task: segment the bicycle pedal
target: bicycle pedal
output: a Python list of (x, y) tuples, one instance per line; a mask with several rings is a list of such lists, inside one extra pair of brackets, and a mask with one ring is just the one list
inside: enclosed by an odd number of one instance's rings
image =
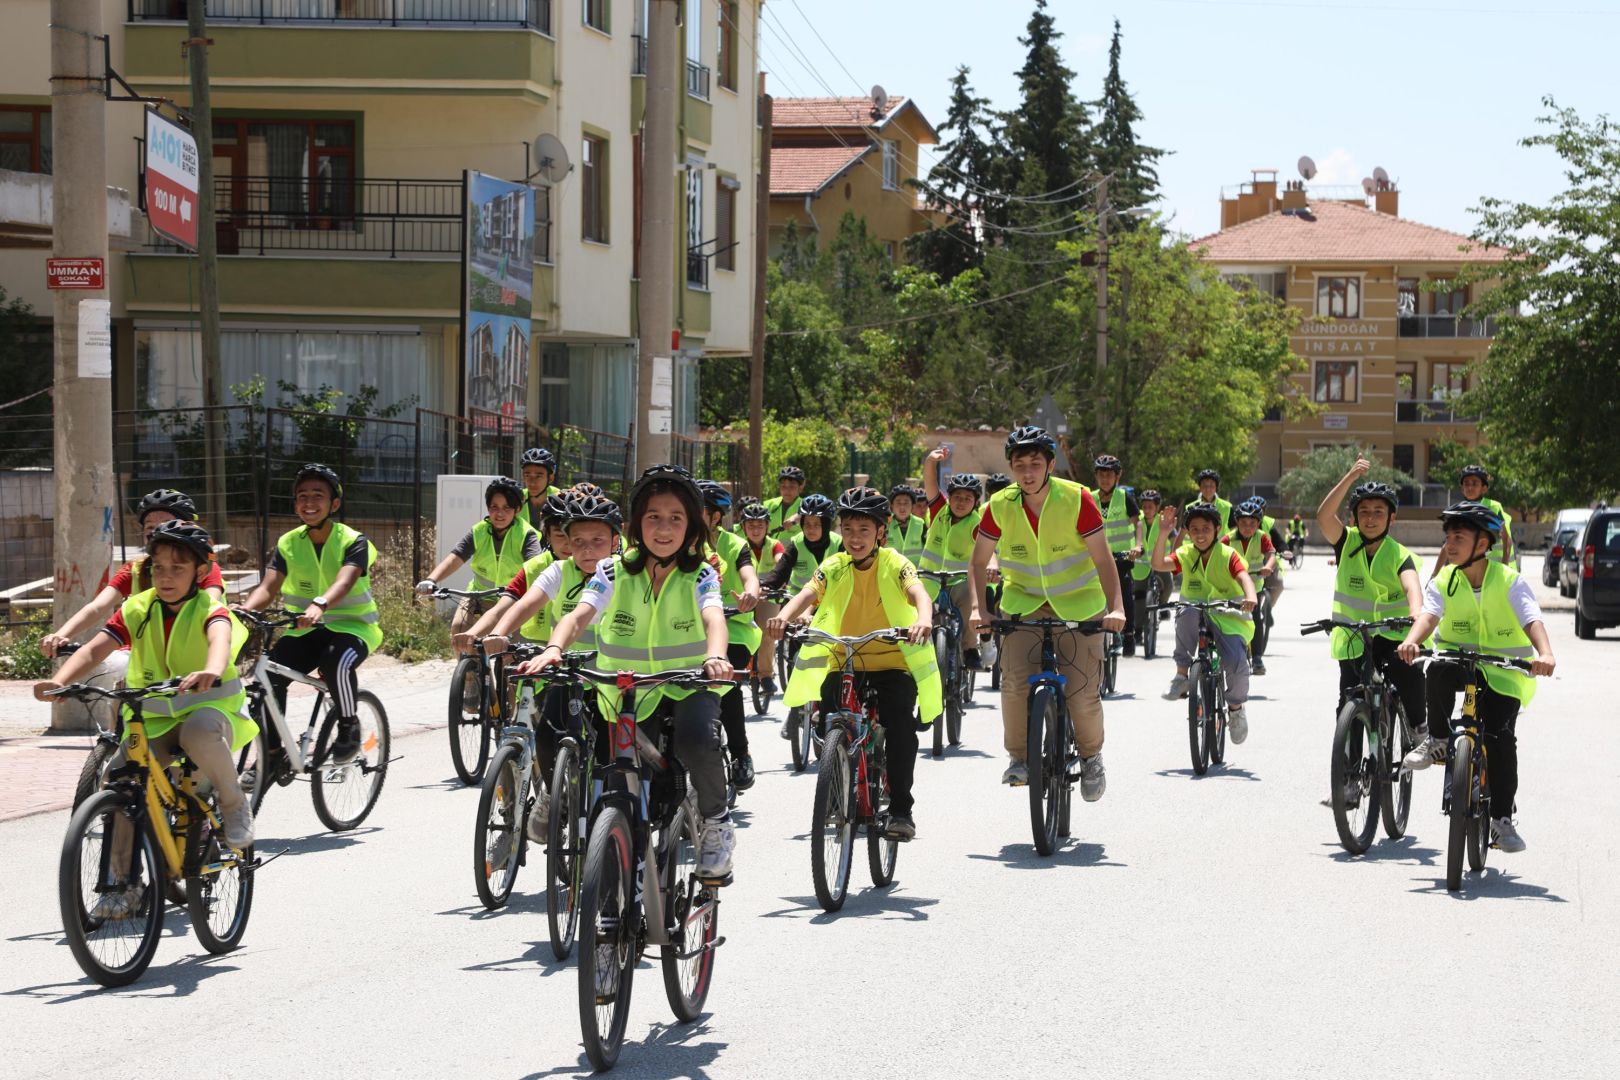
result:
[(722, 877), (705, 877), (699, 876), (698, 880), (700, 884), (710, 887), (723, 887), (731, 885), (734, 880), (733, 874), (728, 873)]

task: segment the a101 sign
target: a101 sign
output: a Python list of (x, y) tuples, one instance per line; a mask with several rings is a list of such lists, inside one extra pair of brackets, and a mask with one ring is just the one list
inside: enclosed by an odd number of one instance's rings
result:
[(196, 251), (198, 239), (197, 211), (199, 180), (199, 159), (196, 141), (186, 130), (148, 109), (146, 115), (145, 167), (143, 183), (147, 216), (154, 230), (167, 239), (189, 250)]

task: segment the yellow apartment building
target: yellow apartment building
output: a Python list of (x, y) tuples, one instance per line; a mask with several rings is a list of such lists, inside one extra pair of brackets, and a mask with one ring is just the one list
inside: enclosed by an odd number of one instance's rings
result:
[[(528, 356), (528, 415), (542, 424), (566, 423), (623, 436), (632, 424), (637, 350), (635, 243), (638, 236), (647, 0), (210, 0), (208, 6), (225, 384), (242, 383), (255, 373), (302, 388), (378, 386), (380, 405), (413, 398), (422, 406), (454, 414), (459, 403), (463, 169), (522, 182), (538, 135), (555, 135), (573, 168), (555, 183), (536, 175), (532, 346)], [(683, 348), (675, 377), (675, 431), (695, 432), (699, 360), (751, 351), (758, 152), (756, 41), (761, 0), (683, 0), (679, 120), (676, 310)], [(198, 402), (195, 260), (158, 241), (138, 212), (130, 250), (115, 251), (108, 267), (114, 322), (116, 408), (168, 407)], [(0, 71), (0, 169), (50, 171), (49, 0), (7, 0), (0, 8), (8, 61)], [(184, 0), (104, 0), (112, 66), (140, 93), (189, 102)], [(107, 107), (108, 186), (138, 193), (143, 108), (115, 101)], [(11, 292), (48, 314), (43, 248), (0, 250), (0, 278)]]
[(935, 215), (920, 203), (916, 190), (907, 183), (919, 177), (919, 146), (937, 144), (937, 133), (911, 99), (899, 97), (878, 101), (866, 96), (841, 98), (774, 98), (771, 137), (769, 236), (771, 257), (779, 255), (781, 234), (790, 220), (795, 222), (800, 237), (813, 237), (819, 248), (823, 234), (832, 235), (846, 211), (865, 219), (869, 233), (881, 244), (892, 262), (904, 261), (904, 243), (911, 235), (928, 230)]
[(1353, 442), (1368, 447), (1417, 479), (1419, 487), (1403, 492), (1404, 500), (1434, 504), (1456, 478), (1430, 473), (1430, 446), (1443, 438), (1471, 444), (1479, 438), (1474, 420), (1457, 412), (1451, 400), (1471, 385), (1472, 365), (1487, 353), (1496, 323), (1462, 316), (1472, 297), (1468, 288), (1440, 291), (1434, 285), (1455, 277), (1463, 265), (1501, 262), (1506, 252), (1480, 246), (1461, 235), (1401, 218), (1397, 186), (1385, 179), (1351, 189), (1312, 187), (1298, 180), (1278, 185), (1276, 170), (1255, 170), (1251, 181), (1222, 193), (1222, 230), (1191, 243), (1225, 277), (1280, 297), (1305, 315), (1291, 343), (1309, 367), (1293, 379), (1298, 393), (1317, 405), (1320, 414), (1299, 421), (1270, 416), (1258, 436), (1258, 463), (1242, 490), (1274, 496), (1277, 479), (1312, 448)]

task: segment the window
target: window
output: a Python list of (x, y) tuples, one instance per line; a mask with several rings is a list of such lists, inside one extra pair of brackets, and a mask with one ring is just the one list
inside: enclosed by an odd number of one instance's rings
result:
[(0, 105), (0, 169), (47, 174), (52, 171), (52, 141), (51, 114), (48, 106)]
[(884, 140), (882, 144), (883, 160), (882, 169), (883, 185), (885, 189), (896, 190), (899, 186), (899, 150), (898, 143), (893, 140)]
[(685, 20), (686, 39), (685, 56), (689, 63), (702, 64), (702, 41), (703, 31), (702, 10), (702, 0), (687, 0), (683, 16)]
[(705, 164), (702, 158), (689, 158), (686, 174), (686, 201), (685, 205), (687, 261), (687, 284), (699, 287), (707, 287), (707, 262), (704, 235), (704, 190)]
[(1223, 274), (1223, 279), (1235, 289), (1253, 289), (1280, 300), (1286, 300), (1288, 271), (1274, 271), (1272, 272), (1235, 272)]
[(1460, 315), (1468, 303), (1468, 288), (1464, 286), (1455, 289), (1435, 292), (1433, 296), (1433, 314), (1438, 315)]
[(1320, 316), (1357, 319), (1361, 317), (1360, 277), (1322, 277), (1317, 279), (1316, 314)]
[(883, 248), (885, 257), (892, 266), (896, 261), (896, 256), (897, 250), (894, 241), (883, 241)]
[(610, 33), (610, 6), (611, 0), (582, 0), (582, 21), (587, 26), (605, 33)]
[(598, 243), (608, 244), (608, 144), (607, 139), (586, 134), (582, 141), (582, 240)]
[(736, 247), (738, 240), (736, 224), (738, 181), (729, 177), (721, 177), (717, 192), (715, 269), (733, 272), (736, 268)]
[(1416, 477), (1415, 462), (1415, 446), (1411, 444), (1396, 444), (1393, 449), (1391, 462), (1394, 468), (1412, 476)]
[(716, 63), (720, 85), (729, 90), (736, 91), (738, 87), (738, 58), (737, 53), (739, 6), (737, 0), (721, 0), (716, 4), (719, 27)]
[(1417, 399), (1417, 364), (1413, 362), (1397, 362), (1396, 367), (1396, 388), (1395, 395), (1397, 401), (1413, 401)]
[(1436, 361), (1431, 364), (1431, 400), (1439, 401), (1453, 399), (1467, 391), (1469, 379), (1468, 364), (1451, 361)]
[(1358, 361), (1318, 361), (1315, 368), (1315, 386), (1314, 401), (1321, 403), (1355, 403), (1358, 399)]
[(333, 218), (351, 217), (355, 211), (358, 184), (355, 167), (356, 132), (353, 119), (244, 119), (215, 117), (213, 125), (216, 187), (229, 182), (228, 199), (219, 209), (239, 216), (248, 215), (267, 225), (266, 216), (280, 217), (313, 214)]
[(1403, 318), (1412, 317), (1418, 315), (1418, 302), (1419, 284), (1416, 278), (1400, 278), (1397, 287), (1397, 316)]

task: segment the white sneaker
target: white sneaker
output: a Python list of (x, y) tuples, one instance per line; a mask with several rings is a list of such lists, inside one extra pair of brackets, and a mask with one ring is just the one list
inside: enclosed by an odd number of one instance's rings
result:
[(1448, 754), (1448, 745), (1445, 739), (1426, 734), (1422, 740), (1403, 758), (1403, 767), (1415, 771), (1426, 769), (1432, 764), (1444, 764)]
[(1080, 783), (1083, 800), (1088, 803), (1100, 800), (1106, 789), (1106, 775), (1101, 751), (1089, 758), (1082, 758), (1082, 770)]
[(704, 822), (695, 874), (700, 878), (706, 880), (727, 878), (732, 873), (735, 842), (734, 823), (728, 818), (724, 820)]
[(254, 821), (249, 802), (245, 801), (235, 809), (222, 812), (221, 819), (225, 843), (230, 847), (242, 852), (254, 844)]
[(1230, 738), (1233, 744), (1241, 744), (1246, 740), (1248, 733), (1248, 723), (1245, 706), (1241, 704), (1234, 704), (1229, 707), (1228, 720), (1228, 730)]
[(91, 918), (99, 922), (124, 920), (135, 917), (142, 905), (145, 895), (145, 886), (135, 883), (100, 894), (89, 912)]
[(1013, 758), (1004, 772), (1001, 782), (1006, 785), (1014, 787), (1022, 787), (1028, 785), (1028, 769), (1025, 761)]
[(1492, 839), (1495, 846), (1506, 853), (1517, 853), (1526, 850), (1526, 843), (1518, 833), (1511, 818), (1494, 818), (1491, 823)]
[(1178, 700), (1188, 696), (1188, 676), (1178, 674), (1172, 680), (1167, 690), (1163, 696), (1165, 700)]
[(550, 796), (549, 791), (542, 789), (535, 804), (529, 813), (526, 829), (529, 840), (537, 844), (546, 843), (549, 824)]

